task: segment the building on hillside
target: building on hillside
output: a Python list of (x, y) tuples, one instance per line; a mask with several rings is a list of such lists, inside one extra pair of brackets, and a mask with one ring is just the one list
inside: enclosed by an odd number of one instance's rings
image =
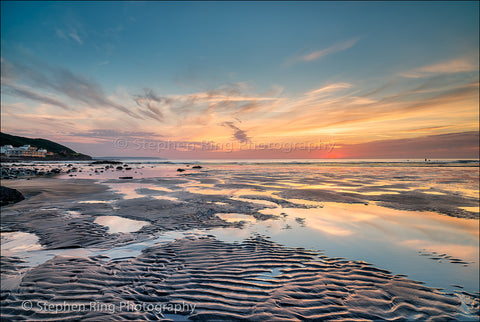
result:
[(48, 152), (47, 150), (43, 149), (38, 149), (29, 145), (24, 145), (20, 147), (14, 147), (11, 145), (5, 145), (0, 147), (0, 154), (9, 157), (40, 157), (44, 158)]

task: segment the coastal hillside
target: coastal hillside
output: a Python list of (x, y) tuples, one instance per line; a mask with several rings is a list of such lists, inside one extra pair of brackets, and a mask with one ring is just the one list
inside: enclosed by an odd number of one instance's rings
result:
[(0, 132), (0, 146), (9, 145), (16, 147), (26, 145), (30, 145), (39, 149), (44, 149), (55, 154), (52, 156), (48, 156), (48, 159), (80, 159), (87, 160), (92, 158), (87, 155), (79, 153), (65, 146), (55, 142), (49, 140), (38, 138), (30, 138), (18, 136), (11, 135), (4, 133)]

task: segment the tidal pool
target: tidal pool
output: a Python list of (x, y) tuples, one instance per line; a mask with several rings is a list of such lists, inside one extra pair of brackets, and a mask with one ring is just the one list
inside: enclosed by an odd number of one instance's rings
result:
[(30, 251), (39, 250), (43, 248), (39, 243), (38, 237), (34, 234), (23, 232), (15, 231), (17, 232), (1, 232), (1, 250), (2, 256), (11, 256), (18, 253), (26, 252)]
[(305, 209), (277, 207), (261, 210), (261, 213), (275, 215), (278, 219), (256, 220), (251, 216), (238, 214), (218, 214), (227, 221), (245, 221), (243, 228), (219, 228), (208, 231), (222, 241), (239, 242), (255, 233), (270, 236), (273, 241), (291, 247), (302, 247), (315, 250), (324, 250), (326, 255), (368, 262), (382, 268), (390, 270), (395, 274), (405, 274), (414, 279), (427, 282), (429, 286), (440, 288), (450, 291), (458, 290), (457, 284), (472, 292), (478, 292), (479, 282), (478, 272), (479, 266), (479, 230), (478, 221), (451, 217), (429, 212), (403, 211), (372, 205), (335, 203), (325, 202), (322, 207)]
[(143, 227), (150, 224), (148, 222), (129, 219), (118, 216), (101, 216), (96, 218), (94, 222), (101, 225), (108, 227), (108, 233), (127, 233), (134, 232), (139, 230)]

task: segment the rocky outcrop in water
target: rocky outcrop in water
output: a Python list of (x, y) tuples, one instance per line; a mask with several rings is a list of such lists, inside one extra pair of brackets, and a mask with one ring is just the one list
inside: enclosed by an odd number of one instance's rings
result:
[[(61, 168), (38, 168), (30, 166), (24, 166), (13, 164), (9, 166), (2, 165), (0, 172), (1, 179), (13, 179), (34, 177), (43, 176), (49, 176), (63, 172)], [(78, 171), (77, 168), (72, 168), (67, 171), (67, 173)]]
[(119, 161), (105, 160), (97, 160), (99, 161), (95, 161), (91, 163), (90, 164), (90, 165), (94, 165), (107, 164), (121, 164), (123, 163)]

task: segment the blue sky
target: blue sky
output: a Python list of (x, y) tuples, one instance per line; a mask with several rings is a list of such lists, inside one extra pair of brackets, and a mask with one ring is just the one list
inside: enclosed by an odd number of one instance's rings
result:
[[(292, 107), (291, 102), (303, 101), (307, 93), (336, 84), (334, 88), (344, 90), (333, 97), (348, 115), (350, 102), (340, 100), (369, 94), (370, 103), (398, 97), (399, 102), (430, 99), (426, 93), (410, 93), (413, 88), (426, 87), (439, 94), (478, 84), (478, 2), (168, 2), (24, 2), (2, 1), (1, 21), (2, 67), (12, 72), (2, 75), (2, 104), (8, 110), (3, 113), (2, 130), (24, 134), (41, 134), (66, 142), (81, 143), (72, 132), (103, 129), (153, 132), (172, 124), (193, 132), (191, 137), (167, 129), (158, 135), (176, 140), (225, 139), (232, 136), (227, 125), (209, 133), (194, 124), (206, 126), (239, 120), (235, 127), (262, 138), (258, 125), (267, 121), (283, 126), (293, 110), (324, 113), (330, 122), (318, 125), (330, 129), (322, 135), (336, 135), (340, 142), (352, 136), (356, 128), (361, 128), (359, 143), (398, 136), (386, 133), (387, 124), (374, 124), (378, 131), (364, 131), (369, 126), (353, 124), (350, 133), (347, 129), (331, 130), (335, 117), (344, 122), (341, 111), (332, 111), (333, 107), (315, 103)], [(157, 117), (152, 123), (151, 111), (135, 111), (135, 107), (148, 103), (135, 101), (146, 90), (166, 98), (187, 100), (195, 111), (206, 111), (212, 102), (204, 102), (197, 107), (189, 95), (221, 90), (225, 95), (215, 101), (238, 101), (224, 96), (238, 94), (256, 98), (249, 101), (271, 103), (256, 113), (237, 113), (239, 108), (228, 115), (220, 108), (208, 110), (210, 121), (204, 118), (195, 124), (195, 119), (180, 120), (190, 111), (162, 105), (153, 106), (154, 111), (162, 110), (162, 121)], [(26, 123), (32, 122), (32, 114), (47, 114), (59, 124), (54, 129), (21, 127), (22, 114)], [(452, 120), (471, 132), (479, 121), (474, 106), (467, 106), (462, 120)], [(89, 110), (96, 101), (111, 118), (103, 125), (89, 121)], [(92, 99), (79, 99), (75, 91), (86, 95), (91, 92), (78, 89), (84, 79), (95, 92)], [(433, 123), (430, 118), (425, 127), (444, 127), (449, 116), (445, 108), (437, 112), (445, 117)], [(67, 106), (85, 117), (71, 119), (55, 110)], [(286, 136), (305, 140), (309, 132), (299, 131), (303, 123), (298, 119), (297, 133), (291, 131)], [(66, 73), (77, 80), (61, 88), (53, 83), (65, 78)], [(35, 73), (40, 73), (53, 82), (43, 87)], [(444, 134), (455, 129), (421, 133), (425, 135)], [(419, 125), (427, 116), (419, 114), (416, 119)], [(265, 136), (279, 135), (266, 129)], [(410, 121), (404, 119), (405, 131)], [(128, 121), (135, 113), (140, 117)], [(290, 114), (277, 116), (289, 110)], [(73, 126), (79, 129), (67, 132)], [(173, 113), (171, 119), (164, 116)]]

